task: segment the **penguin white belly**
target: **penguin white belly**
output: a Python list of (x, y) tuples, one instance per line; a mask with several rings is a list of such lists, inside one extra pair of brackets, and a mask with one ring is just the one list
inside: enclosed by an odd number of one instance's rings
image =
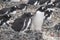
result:
[(45, 19), (44, 12), (37, 11), (34, 17), (33, 18), (32, 22), (34, 26), (33, 28), (32, 26), (33, 31), (34, 29), (37, 30), (41, 30), (41, 28), (43, 23), (44, 17)]

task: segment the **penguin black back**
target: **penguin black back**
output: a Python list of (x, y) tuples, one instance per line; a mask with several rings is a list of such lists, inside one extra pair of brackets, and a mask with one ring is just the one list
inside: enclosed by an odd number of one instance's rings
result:
[(29, 5), (26, 4), (21, 4), (17, 6), (17, 10), (18, 9), (22, 10), (24, 8), (26, 8), (24, 7)]
[(0, 16), (0, 20), (2, 20), (0, 24), (0, 26), (4, 23), (5, 23), (11, 18), (10, 14), (9, 17), (7, 14), (3, 16)]
[[(31, 14), (30, 13), (26, 14), (25, 12), (22, 16), (16, 19), (14, 22), (14, 23), (13, 22), (11, 27), (14, 31), (20, 32), (22, 30), (23, 27), (26, 27), (23, 30), (27, 27), (26, 25), (27, 25), (27, 22), (28, 22), (29, 18), (31, 18)], [(25, 21), (25, 26), (23, 26)], [(26, 20), (26, 21), (25, 20)]]
[(11, 8), (10, 6), (10, 12), (12, 12), (16, 10), (18, 8), (16, 6), (12, 6)]
[(34, 3), (38, 0), (29, 0), (28, 4), (34, 5)]
[(45, 17), (46, 15), (45, 20), (49, 17), (51, 16), (49, 15), (51, 15), (53, 11), (52, 10), (48, 11), (50, 10), (46, 10), (44, 14)]
[(36, 10), (39, 11), (44, 12), (47, 8), (48, 7), (41, 6), (41, 7)]
[(40, 0), (39, 3), (41, 5), (45, 3), (46, 2), (51, 1), (49, 0)]
[(0, 10), (0, 15), (2, 15), (6, 13), (9, 9), (10, 8), (4, 8)]

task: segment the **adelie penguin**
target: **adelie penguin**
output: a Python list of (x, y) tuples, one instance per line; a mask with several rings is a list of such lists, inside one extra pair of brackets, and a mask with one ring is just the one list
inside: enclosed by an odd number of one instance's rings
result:
[(4, 8), (0, 10), (0, 26), (4, 23), (6, 23), (11, 17), (12, 16), (8, 14), (10, 14), (10, 12), (12, 12), (18, 8), (15, 6), (8, 8)]
[(29, 0), (27, 4), (34, 5), (36, 5), (40, 3), (40, 0)]
[(17, 9), (19, 8), (17, 6), (14, 6), (10, 7), (9, 13), (10, 12), (12, 12), (16, 10)]
[(47, 3), (45, 2), (49, 3), (50, 0), (29, 0), (27, 4), (34, 5), (38, 5), (36, 4), (41, 5)]
[(9, 17), (7, 14), (3, 16), (0, 16), (0, 26), (4, 23), (5, 23), (11, 18), (10, 14)]
[(5, 22), (7, 21), (12, 17), (8, 14), (9, 12), (9, 8), (4, 8), (0, 10), (0, 27), (3, 23), (7, 23)]
[(0, 10), (0, 16), (3, 16), (4, 14), (8, 14), (8, 12), (9, 8), (4, 8)]
[(17, 6), (17, 9), (22, 10), (28, 9), (27, 8), (27, 6), (29, 5), (25, 4), (21, 4)]
[(47, 4), (50, 3), (51, 0), (40, 0), (39, 3), (41, 5), (47, 3)]
[(16, 10), (25, 10), (26, 9), (28, 5), (26, 4), (20, 4), (18, 5), (17, 5), (10, 7), (10, 11), (8, 12), (12, 12)]
[(30, 27), (31, 23), (31, 17), (32, 17), (31, 13), (23, 13), (25, 14), (21, 15), (21, 17), (20, 17), (15, 20), (14, 21), (12, 24), (11, 28), (15, 31), (17, 32), (24, 31), (25, 31)]
[(0, 10), (0, 16), (2, 16), (6, 14), (10, 14), (9, 13), (14, 11), (19, 8), (16, 7), (18, 6), (13, 6), (9, 8), (4, 8)]
[(41, 31), (43, 22), (45, 18), (44, 13), (45, 9), (46, 10), (42, 5), (36, 12), (36, 13), (33, 18), (32, 21), (32, 28), (30, 29), (34, 30), (38, 30)]
[(45, 20), (49, 19), (51, 16), (53, 11), (52, 10), (48, 11), (50, 10), (46, 10), (44, 16), (45, 14)]

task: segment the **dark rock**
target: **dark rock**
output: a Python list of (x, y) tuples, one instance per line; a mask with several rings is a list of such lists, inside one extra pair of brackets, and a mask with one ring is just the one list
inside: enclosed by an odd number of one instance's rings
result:
[(3, 2), (10, 2), (12, 0), (3, 0)]
[(60, 23), (58, 23), (58, 24), (54, 26), (55, 31), (56, 30), (60, 30)]
[(57, 3), (56, 7), (59, 8), (60, 8), (60, 2), (58, 3)]
[(10, 8), (4, 8), (0, 10), (0, 15), (4, 15), (9, 9)]

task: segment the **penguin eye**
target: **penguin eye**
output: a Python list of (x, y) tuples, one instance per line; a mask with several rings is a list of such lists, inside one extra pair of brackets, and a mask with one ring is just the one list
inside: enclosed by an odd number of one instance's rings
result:
[(14, 6), (15, 8), (17, 7), (15, 6)]
[(44, 7), (41, 8), (44, 9)]

